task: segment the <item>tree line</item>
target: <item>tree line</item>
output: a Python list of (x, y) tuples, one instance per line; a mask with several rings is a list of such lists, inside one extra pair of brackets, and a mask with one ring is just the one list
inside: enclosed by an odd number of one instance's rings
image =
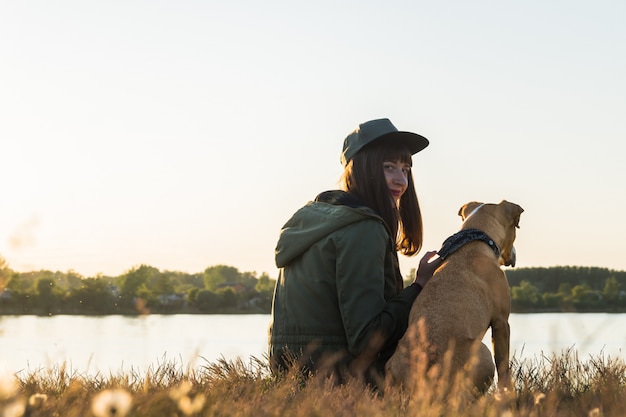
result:
[(596, 267), (583, 267), (566, 266), (546, 268), (523, 268), (507, 271), (507, 277), (511, 288), (512, 310), (518, 312), (626, 312), (626, 271), (619, 271)]
[[(626, 271), (618, 271), (600, 267), (557, 266), (553, 267), (538, 267), (507, 269), (505, 271), (510, 290), (512, 309), (512, 313), (561, 312), (626, 312)], [(409, 284), (415, 275), (415, 269), (412, 269), (404, 283)]]
[(275, 282), (265, 272), (259, 276), (254, 272), (242, 272), (233, 266), (219, 265), (208, 267), (202, 272), (193, 274), (174, 271), (162, 271), (149, 265), (139, 265), (116, 277), (104, 276), (84, 277), (73, 271), (63, 272), (43, 270), (32, 272), (13, 272), (0, 257), (0, 315), (21, 315), (25, 314), (46, 315), (68, 314), (95, 315), (123, 314), (130, 315), (153, 313), (160, 314), (265, 313), (269, 313)]
[[(173, 271), (163, 271), (147, 265), (136, 266), (117, 277), (106, 276), (84, 277), (73, 271), (64, 272), (43, 270), (30, 272), (17, 272), (10, 269), (0, 256), (0, 315), (36, 314), (41, 315), (71, 314), (92, 315), (122, 314), (129, 315), (153, 313), (160, 314), (269, 313), (276, 280), (269, 277), (268, 273), (242, 272), (233, 266), (221, 265), (211, 266), (199, 273), (188, 273)], [(626, 312), (626, 271), (618, 271), (596, 267), (556, 266), (558, 267), (506, 269), (506, 273), (511, 291), (512, 311), (517, 313), (548, 312)], [(416, 270), (412, 270), (406, 277), (406, 283), (411, 282)]]

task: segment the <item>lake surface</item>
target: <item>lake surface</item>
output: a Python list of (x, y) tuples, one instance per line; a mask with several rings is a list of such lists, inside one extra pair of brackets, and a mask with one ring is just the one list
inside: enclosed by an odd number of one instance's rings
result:
[[(240, 357), (247, 363), (252, 357), (266, 360), (268, 315), (148, 315), (141, 317), (115, 316), (92, 317), (88, 316), (0, 316), (0, 371), (28, 373), (65, 364), (70, 371), (87, 375), (132, 372), (142, 374), (164, 363), (174, 363), (183, 369), (195, 368), (223, 358), (230, 360)], [(626, 314), (601, 314), (552, 313), (548, 314), (512, 314), (510, 318), (511, 332), (511, 355), (519, 360), (564, 353), (568, 349), (576, 351), (581, 360), (602, 355), (626, 359)], [(489, 330), (486, 336), (486, 344), (491, 348)]]

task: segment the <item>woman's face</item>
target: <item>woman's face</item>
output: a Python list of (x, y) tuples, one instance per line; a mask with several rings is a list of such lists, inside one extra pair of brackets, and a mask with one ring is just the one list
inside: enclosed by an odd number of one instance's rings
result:
[(393, 201), (397, 204), (402, 195), (404, 194), (408, 186), (408, 177), (410, 173), (411, 166), (398, 160), (395, 161), (387, 161), (383, 163), (383, 167), (386, 183), (390, 191)]

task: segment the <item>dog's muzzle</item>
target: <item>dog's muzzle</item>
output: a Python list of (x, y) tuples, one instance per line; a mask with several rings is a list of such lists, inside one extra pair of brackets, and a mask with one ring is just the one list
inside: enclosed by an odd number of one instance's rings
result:
[(505, 262), (505, 266), (508, 266), (515, 267), (516, 261), (516, 250), (514, 246), (513, 245), (509, 259), (506, 259)]

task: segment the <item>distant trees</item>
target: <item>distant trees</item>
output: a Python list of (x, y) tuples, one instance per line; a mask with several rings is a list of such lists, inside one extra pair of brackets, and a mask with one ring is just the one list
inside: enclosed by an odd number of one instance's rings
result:
[[(553, 311), (592, 312), (626, 312), (626, 271), (617, 271), (604, 268), (588, 267), (557, 266), (549, 268), (531, 268), (505, 269), (510, 288), (512, 311), (519, 313)], [(417, 271), (413, 268), (405, 278), (405, 285), (411, 284)]]
[(540, 298), (538, 289), (532, 284), (528, 281), (524, 280), (517, 286), (511, 288), (511, 295), (512, 301), (521, 306), (528, 307), (534, 305), (538, 302)]
[[(65, 273), (45, 270), (23, 273), (11, 270), (4, 259), (0, 256), (0, 314), (37, 314), (41, 315), (62, 314), (140, 314), (153, 313), (166, 314), (177, 313), (200, 314), (223, 313), (269, 313), (276, 280), (263, 273), (259, 278), (255, 272), (241, 272), (235, 267), (224, 265), (211, 266), (199, 273), (192, 274), (174, 271), (161, 271), (151, 266), (145, 265), (134, 267), (117, 277), (99, 276), (86, 278), (71, 270)], [(626, 312), (626, 272), (599, 268), (571, 267), (554, 267), (550, 268), (523, 268), (505, 270), (511, 290), (512, 312), (563, 311), (595, 311)], [(406, 277), (406, 286), (413, 281), (416, 272), (413, 268)]]
[(103, 279), (95, 278), (86, 278), (82, 280), (82, 285), (78, 288), (71, 291), (67, 294), (65, 302), (65, 311), (75, 314), (91, 314), (102, 315), (115, 313), (119, 313), (121, 310), (119, 303), (119, 298), (114, 290), (115, 287)]
[(219, 265), (215, 266), (209, 267), (203, 272), (203, 279), (205, 288), (214, 291), (227, 283), (236, 284), (243, 280), (240, 274), (236, 267), (223, 265)]
[(198, 291), (194, 301), (199, 311), (203, 313), (209, 313), (218, 310), (220, 306), (221, 302), (220, 296), (215, 292), (208, 290), (201, 290)]
[(11, 276), (12, 272), (9, 267), (8, 264), (5, 259), (1, 256), (0, 257), (0, 292), (3, 291), (7, 284)]
[(507, 276), (511, 290), (512, 308), (514, 312), (551, 311), (574, 311), (581, 312), (592, 311), (621, 312), (626, 311), (626, 272), (592, 267), (571, 267), (536, 268), (523, 268), (507, 271)]
[(617, 305), (619, 304), (622, 287), (615, 276), (611, 276), (605, 280), (605, 284), (602, 293), (602, 297), (605, 302), (609, 305)]
[(41, 315), (60, 314), (134, 314), (157, 313), (161, 314), (178, 313), (269, 313), (275, 281), (265, 273), (258, 279), (255, 272), (241, 272), (235, 267), (223, 265), (209, 267), (201, 273), (189, 274), (173, 271), (162, 271), (147, 265), (135, 266), (118, 277), (107, 277), (101, 276), (85, 278), (73, 271), (65, 273), (42, 270), (34, 272), (20, 273), (11, 270), (0, 256), (0, 314), (37, 314)]
[(36, 281), (35, 288), (35, 297), (32, 302), (37, 305), (39, 309), (41, 309), (48, 314), (56, 314), (60, 312), (60, 306), (62, 301), (63, 293), (60, 289), (56, 287), (56, 282), (51, 278), (40, 278)]
[(153, 277), (159, 273), (158, 269), (146, 265), (142, 265), (137, 268), (133, 268), (115, 280), (116, 285), (119, 289), (119, 295), (121, 306), (126, 309), (136, 307), (137, 298), (139, 298), (145, 301), (154, 301), (151, 293), (147, 284), (154, 279)]

